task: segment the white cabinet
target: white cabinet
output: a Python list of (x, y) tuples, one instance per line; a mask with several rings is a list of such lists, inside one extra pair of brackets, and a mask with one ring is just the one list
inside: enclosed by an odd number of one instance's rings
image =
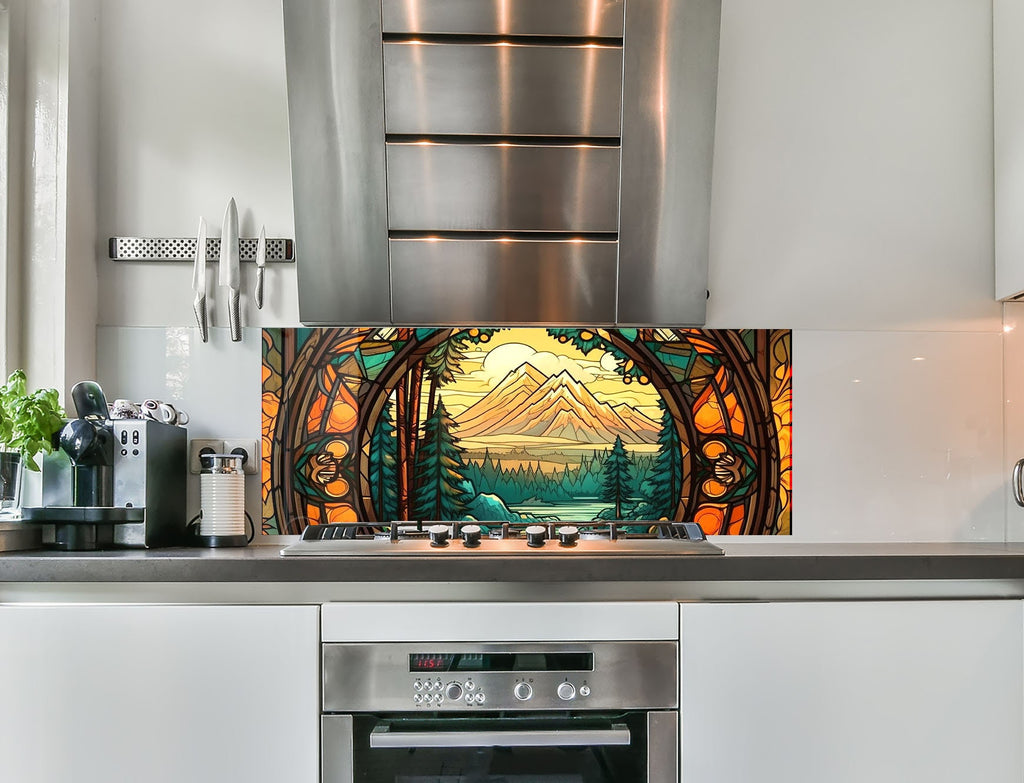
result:
[(318, 607), (296, 606), (61, 605), (0, 607), (0, 779), (22, 783), (219, 783), (315, 783), (318, 779), (319, 733), (318, 666)]
[(993, 0), (994, 199), (995, 260), (996, 298), (1005, 299), (1024, 293), (1024, 158), (1024, 0)]
[(1021, 601), (951, 601), (710, 604), (681, 606), (681, 714), (683, 783), (964, 783), (1020, 783), (1022, 776), (1022, 669), (1024, 665), (1024, 627)]

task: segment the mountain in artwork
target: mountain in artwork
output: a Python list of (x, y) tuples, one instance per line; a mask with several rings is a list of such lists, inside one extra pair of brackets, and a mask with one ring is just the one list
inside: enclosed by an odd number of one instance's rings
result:
[(456, 417), (457, 436), (462, 439), (502, 435), (554, 438), (589, 444), (612, 443), (617, 435), (626, 444), (656, 443), (659, 433), (659, 424), (626, 403), (613, 406), (600, 401), (582, 384), (565, 371), (550, 377), (527, 362), (510, 372), (484, 397)]

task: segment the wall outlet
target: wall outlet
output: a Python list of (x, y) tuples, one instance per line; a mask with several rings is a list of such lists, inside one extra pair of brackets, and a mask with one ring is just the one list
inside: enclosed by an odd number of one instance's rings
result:
[(227, 438), (223, 441), (224, 454), (242, 454), (244, 458), (243, 469), (245, 474), (258, 474), (260, 470), (262, 456), (259, 441), (253, 439)]
[(198, 439), (192, 439), (189, 443), (189, 472), (192, 474), (200, 474), (201, 468), (200, 455), (203, 453), (224, 453), (225, 445), (225, 441), (213, 439)]

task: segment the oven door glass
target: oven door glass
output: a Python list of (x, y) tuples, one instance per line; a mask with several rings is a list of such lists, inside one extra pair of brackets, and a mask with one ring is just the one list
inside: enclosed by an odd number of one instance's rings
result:
[(352, 770), (354, 783), (641, 783), (647, 780), (647, 714), (639, 712), (610, 715), (579, 714), (554, 718), (542, 715), (450, 717), (438, 716), (352, 716)]

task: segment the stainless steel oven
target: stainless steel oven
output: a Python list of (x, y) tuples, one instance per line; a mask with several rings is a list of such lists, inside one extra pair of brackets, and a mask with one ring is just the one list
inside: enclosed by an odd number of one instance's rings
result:
[(678, 645), (674, 640), (644, 641), (466, 643), (430, 642), (324, 643), (323, 648), (322, 780), (326, 783), (677, 783), (679, 736), (678, 697)]

